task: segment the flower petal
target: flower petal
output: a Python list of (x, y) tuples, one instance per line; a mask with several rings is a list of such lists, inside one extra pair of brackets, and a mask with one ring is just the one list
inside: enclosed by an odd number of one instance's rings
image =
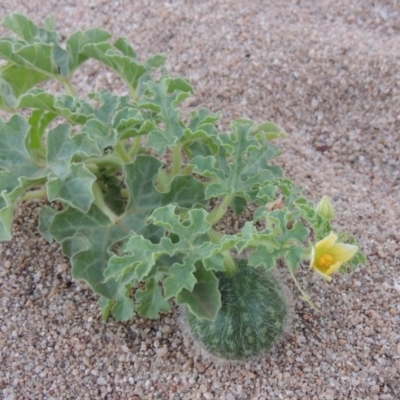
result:
[(358, 250), (357, 246), (339, 243), (340, 244), (336, 244), (330, 248), (329, 253), (333, 257), (335, 261), (339, 262), (344, 263), (348, 261), (356, 254)]
[(330, 266), (328, 270), (326, 272), (327, 275), (331, 275), (337, 272), (340, 268), (343, 263), (342, 262), (338, 262)]
[(331, 232), (328, 236), (321, 240), (316, 243), (315, 250), (316, 256), (317, 256), (322, 253), (327, 253), (330, 248), (334, 245), (338, 237), (335, 233)]

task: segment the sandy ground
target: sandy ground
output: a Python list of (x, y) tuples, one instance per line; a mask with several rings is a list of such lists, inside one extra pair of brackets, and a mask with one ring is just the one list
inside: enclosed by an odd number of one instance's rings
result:
[[(304, 268), (298, 278), (323, 312), (317, 313), (295, 299), (292, 328), (272, 352), (255, 361), (236, 365), (221, 364), (198, 352), (178, 322), (178, 312), (173, 312), (155, 321), (136, 319), (127, 323), (101, 322), (96, 298), (84, 284), (71, 281), (68, 263), (56, 245), (49, 246), (35, 230), (38, 208), (34, 201), (21, 207), (16, 211), (13, 241), (2, 245), (0, 264), (0, 397), (4, 399), (169, 399), (400, 400), (400, 94), (400, 4), (398, 0), (248, 1), (124, 1), (25, 1), (3, 0), (0, 5), (0, 17), (17, 10), (26, 13), (39, 24), (50, 13), (55, 13), (61, 35), (95, 26), (110, 30), (114, 35), (127, 37), (142, 58), (160, 52), (168, 56), (167, 66), (173, 75), (187, 76), (194, 85), (196, 95), (188, 106), (203, 106), (222, 113), (225, 127), (231, 119), (244, 116), (260, 122), (269, 119), (281, 125), (289, 135), (279, 143), (284, 152), (281, 162), (287, 174), (316, 202), (324, 193), (331, 197), (338, 214), (335, 227), (355, 234), (368, 259), (368, 264), (349, 276), (337, 276), (329, 286)], [(76, 73), (75, 84), (81, 88), (119, 90), (119, 83), (110, 72), (91, 62)], [(298, 295), (292, 285), (294, 300)]]

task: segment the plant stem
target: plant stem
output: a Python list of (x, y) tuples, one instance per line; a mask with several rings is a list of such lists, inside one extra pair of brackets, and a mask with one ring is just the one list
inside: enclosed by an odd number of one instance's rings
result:
[(100, 186), (98, 182), (96, 180), (93, 185), (93, 193), (95, 198), (94, 202), (100, 209), (110, 220), (112, 223), (116, 223), (118, 220), (118, 218), (113, 212), (107, 205), (104, 200), (103, 192), (102, 191)]
[(97, 165), (94, 163), (85, 163), (86, 168), (92, 173), (95, 175), (97, 174), (99, 169)]
[(26, 192), (21, 198), (21, 201), (25, 201), (35, 199), (40, 199), (46, 197), (47, 193), (47, 190), (44, 186), (43, 188)]
[(121, 159), (121, 158), (111, 154), (108, 154), (101, 157), (91, 157), (84, 160), (86, 165), (94, 164), (101, 168), (101, 167), (108, 168), (112, 167), (110, 168), (117, 170), (122, 168), (124, 164)]
[(299, 284), (294, 274), (294, 273), (290, 267), (288, 267), (289, 272), (297, 288), (300, 292), (302, 295), (302, 299), (309, 304), (309, 306), (313, 308), (314, 310), (319, 311), (318, 308), (316, 308), (311, 299), (309, 295), (303, 291), (303, 290)]
[(125, 163), (129, 163), (131, 160), (128, 154), (125, 150), (121, 142), (118, 142), (115, 146), (115, 150), (116, 152)]
[(219, 243), (222, 237), (222, 235), (220, 233), (215, 230), (211, 228), (208, 232), (210, 239), (212, 243), (217, 244)]
[(66, 80), (62, 80), (62, 82), (67, 93), (69, 95), (73, 97), (76, 96), (76, 93), (69, 79), (64, 79)]
[(161, 192), (166, 192), (168, 189), (170, 184), (170, 180), (168, 175), (166, 171), (164, 170), (160, 170), (157, 176), (156, 181), (158, 184), (159, 185), (158, 188)]
[(173, 147), (173, 163), (171, 175), (173, 177), (179, 173), (180, 169), (181, 159), (180, 146), (178, 143), (177, 145)]
[(140, 147), (140, 136), (136, 136), (138, 137), (135, 137), (131, 148), (128, 153), (132, 160), (132, 158), (138, 151)]
[(220, 204), (210, 212), (206, 219), (207, 219), (207, 221), (213, 225), (215, 224), (224, 216), (227, 209), (231, 201), (233, 196), (232, 195), (229, 195), (225, 196)]
[(223, 255), (224, 259), (224, 266), (225, 272), (228, 276), (232, 276), (236, 274), (238, 270), (237, 264), (236, 263), (232, 256), (231, 252), (228, 250), (221, 253)]
[(133, 101), (137, 101), (139, 96), (137, 90), (131, 85), (129, 81), (125, 80), (126, 83), (129, 88), (129, 90), (131, 97)]

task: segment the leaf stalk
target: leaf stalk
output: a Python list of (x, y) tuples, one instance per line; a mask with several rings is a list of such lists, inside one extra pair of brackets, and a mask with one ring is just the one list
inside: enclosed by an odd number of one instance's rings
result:
[(228, 195), (223, 198), (223, 199), (220, 204), (209, 213), (207, 217), (207, 221), (213, 225), (217, 223), (225, 214), (227, 209), (231, 202), (233, 196), (232, 195)]

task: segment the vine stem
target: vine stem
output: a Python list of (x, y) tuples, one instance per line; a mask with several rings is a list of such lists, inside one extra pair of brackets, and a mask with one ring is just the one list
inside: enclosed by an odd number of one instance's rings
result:
[(226, 275), (231, 276), (235, 275), (237, 273), (238, 269), (237, 265), (235, 261), (232, 256), (231, 252), (228, 250), (221, 253), (223, 255), (224, 261), (224, 267)]
[(46, 187), (43, 187), (43, 188), (26, 192), (21, 198), (22, 201), (32, 200), (35, 199), (39, 199), (43, 198), (47, 196), (47, 191)]
[(125, 163), (129, 163), (131, 160), (128, 154), (125, 150), (121, 142), (118, 142), (115, 146), (115, 150), (116, 152)]
[(118, 218), (113, 212), (107, 205), (104, 200), (103, 192), (102, 191), (100, 186), (98, 182), (94, 182), (93, 185), (94, 202), (101, 210), (111, 221), (112, 223), (116, 223), (118, 220)]
[(180, 170), (181, 158), (180, 150), (180, 146), (178, 145), (177, 145), (173, 147), (173, 160), (172, 173), (171, 171), (172, 177), (178, 174)]
[(70, 81), (71, 80), (66, 79), (64, 80), (62, 80), (62, 82), (67, 93), (69, 95), (73, 97), (76, 96), (76, 93)]
[(302, 295), (302, 299), (309, 304), (310, 307), (319, 312), (320, 311), (313, 303), (309, 295), (303, 291), (303, 290), (299, 284), (294, 274), (294, 273), (290, 267), (288, 267), (289, 272), (297, 288), (300, 292)]
[(128, 155), (132, 158), (138, 152), (140, 145), (140, 136), (138, 136), (134, 138), (133, 143), (128, 153)]
[(101, 157), (91, 157), (86, 159), (85, 162), (87, 164), (94, 164), (101, 168), (102, 167), (111, 167), (114, 169), (118, 169), (122, 168), (124, 164), (120, 157), (115, 157), (117, 156), (110, 154), (108, 154)]
[[(226, 275), (231, 276), (235, 275), (237, 272), (238, 268), (236, 263), (229, 249), (221, 252), (222, 255), (224, 259), (223, 264), (224, 264), (224, 268)], [(219, 243), (222, 237), (222, 235), (218, 232), (211, 228), (208, 233), (210, 238), (211, 242), (217, 244)]]
[(224, 216), (228, 206), (230, 205), (232, 199), (232, 195), (228, 195), (223, 198), (223, 199), (220, 204), (216, 207), (209, 213), (207, 217), (207, 221), (213, 225), (215, 224)]

